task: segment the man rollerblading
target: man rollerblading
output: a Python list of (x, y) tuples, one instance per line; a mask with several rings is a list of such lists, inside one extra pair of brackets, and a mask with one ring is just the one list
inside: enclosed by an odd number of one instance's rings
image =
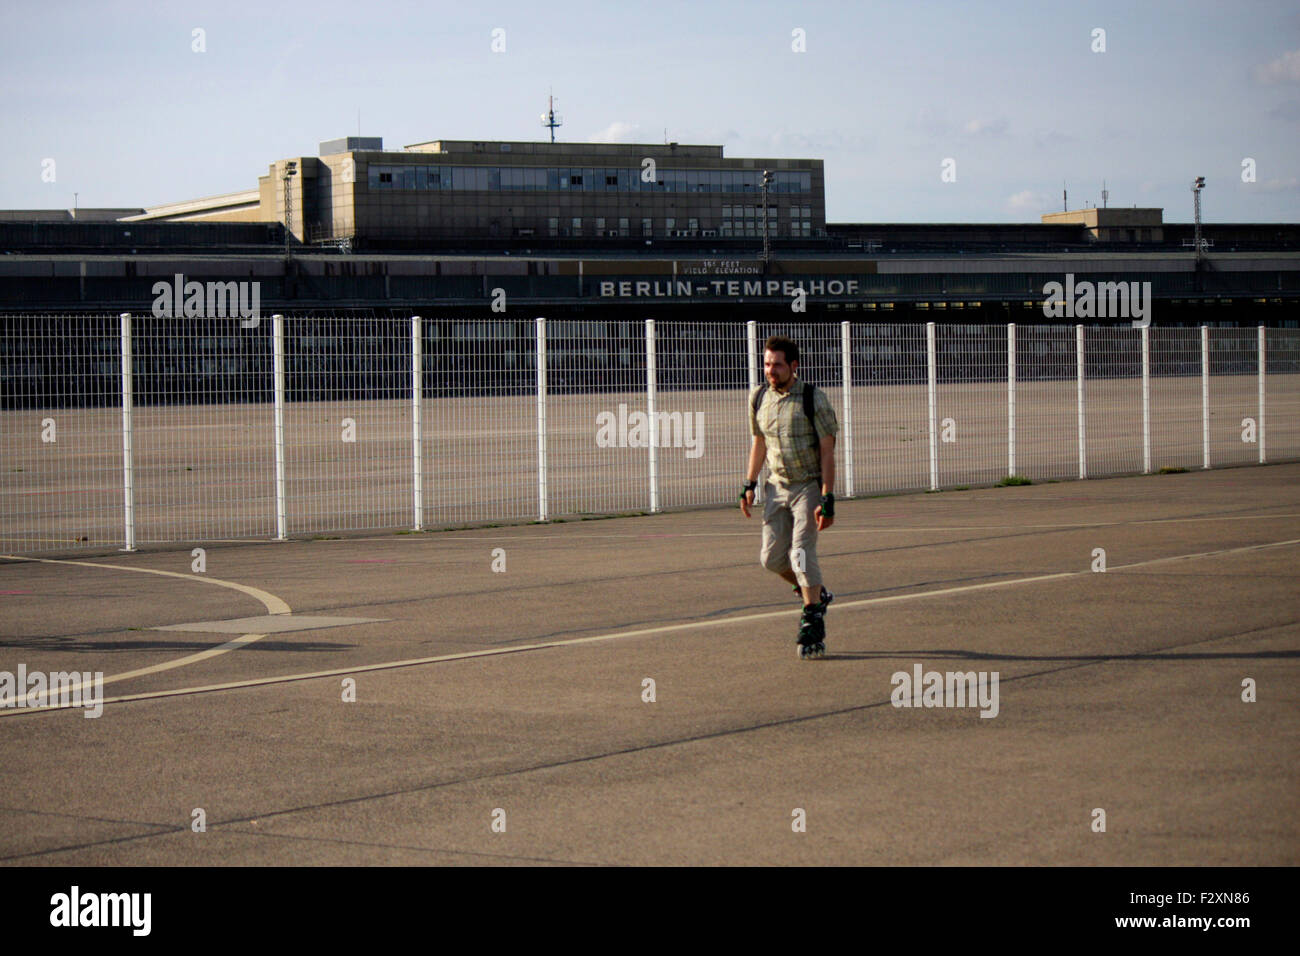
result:
[(835, 596), (824, 587), (816, 553), (817, 533), (830, 527), (834, 518), (834, 447), (839, 425), (826, 393), (798, 379), (798, 345), (784, 336), (771, 336), (764, 345), (765, 384), (750, 394), (749, 415), (753, 438), (744, 486), (740, 494), (740, 509), (749, 518), (760, 471), (766, 461), (769, 473), (765, 488), (761, 564), (790, 583), (802, 599), (803, 609), (796, 641), (801, 660), (825, 655), (825, 610)]

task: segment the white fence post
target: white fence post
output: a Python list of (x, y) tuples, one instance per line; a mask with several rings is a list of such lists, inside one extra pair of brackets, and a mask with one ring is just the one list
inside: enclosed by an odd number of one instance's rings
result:
[(1202, 418), (1203, 468), (1210, 469), (1210, 414), (1209, 391), (1209, 327), (1204, 325), (1200, 327), (1201, 337), (1201, 372)]
[(851, 344), (852, 340), (851, 325), (850, 321), (843, 321), (841, 346), (842, 356), (842, 393), (843, 417), (839, 434), (843, 437), (844, 483), (844, 496), (851, 499), (854, 494), (854, 468), (852, 414), (853, 400), (852, 359)]
[(537, 381), (536, 385), (538, 460), (538, 504), (539, 520), (548, 521), (547, 482), (546, 411), (547, 396), (546, 379), (546, 319), (539, 316), (536, 320), (536, 333)]
[(1265, 388), (1266, 366), (1266, 327), (1261, 324), (1258, 328), (1258, 426), (1259, 464), (1266, 464), (1265, 431)]
[(120, 313), (121, 387), (124, 507), (124, 546), (121, 551), (132, 552), (136, 551), (134, 503), (133, 468), (133, 363), (131, 313)]
[(1079, 476), (1081, 480), (1087, 478), (1086, 455), (1085, 381), (1084, 326), (1080, 323), (1076, 328), (1077, 390), (1077, 419), (1078, 441)]
[(937, 438), (936, 430), (937, 404), (936, 324), (928, 321), (926, 326), (927, 346), (929, 459), (930, 469), (930, 490), (934, 491), (938, 488)]
[(645, 319), (647, 408), (649, 430), (648, 455), (650, 512), (655, 513), (659, 511), (658, 492), (657, 451), (659, 442), (658, 425), (656, 411), (656, 348), (655, 325), (653, 319)]
[[(757, 325), (756, 320), (747, 320), (746, 325), (747, 359), (747, 370), (749, 389), (747, 397), (759, 384)], [(765, 464), (760, 469), (757, 486), (754, 491), (754, 500), (755, 504), (762, 502), (764, 484), (763, 475)], [(748, 449), (745, 456), (748, 462)]]
[(1143, 443), (1143, 474), (1150, 474), (1152, 466), (1151, 426), (1150, 417), (1150, 357), (1149, 326), (1144, 326), (1140, 329), (1141, 335), (1142, 397), (1143, 429), (1142, 439)]
[(748, 320), (746, 324), (747, 350), (747, 364), (748, 384), (751, 391), (758, 386), (757, 349), (757, 336), (756, 321)]
[(422, 477), (422, 430), (421, 426), (422, 386), (422, 319), (419, 315), (411, 317), (412, 395), (413, 517), (413, 530), (419, 531), (423, 530)]
[(1008, 419), (1008, 476), (1016, 475), (1016, 328), (1014, 323), (1009, 323), (1007, 329), (1007, 366), (1008, 370), (1007, 387)]
[(286, 540), (286, 535), (284, 419), (285, 387), (284, 360), (284, 318), (282, 314), (273, 314), (272, 321), (274, 424), (275, 485), (276, 513), (276, 540)]

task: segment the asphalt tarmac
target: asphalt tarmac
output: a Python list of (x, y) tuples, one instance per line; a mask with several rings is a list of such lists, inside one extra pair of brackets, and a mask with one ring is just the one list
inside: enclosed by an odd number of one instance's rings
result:
[[(0, 692), (0, 862), (12, 865), (223, 865), (227, 864), (602, 865), (856, 864), (1297, 865), (1300, 857), (1300, 463), (843, 501), (818, 550), (832, 591), (826, 660), (799, 661), (793, 646), (799, 611), (789, 588), (758, 566), (759, 525), (732, 508), (467, 531), (207, 546), (202, 573), (189, 549), (66, 559), (0, 559), (0, 674), (71, 672), (103, 676), (97, 705), (42, 709)], [(960, 700), (964, 677), (935, 689), (928, 672), (969, 674), (985, 700)], [(923, 687), (903, 691), (919, 669)]]

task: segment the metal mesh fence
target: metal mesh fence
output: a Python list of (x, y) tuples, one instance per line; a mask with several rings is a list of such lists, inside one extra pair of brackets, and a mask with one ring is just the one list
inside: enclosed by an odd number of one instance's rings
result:
[(1151, 328), (1150, 333), (1150, 360), (1153, 383), (1150, 398), (1152, 468), (1203, 468), (1202, 349), (1202, 330), (1190, 328)]
[(284, 433), (286, 534), (298, 534), (402, 527), (412, 520), (411, 388), (409, 320), (369, 317), (311, 316), (284, 320)]
[(421, 388), (421, 524), (433, 527), (478, 522), (527, 520), (538, 516), (538, 477), (536, 387), (536, 333), (533, 321), (425, 318), (415, 323), (420, 342)]
[(1300, 335), (1293, 330), (1266, 329), (1265, 364), (1266, 395), (1265, 402), (1267, 461), (1282, 460), (1296, 455), (1296, 450), (1300, 448)]
[(1258, 430), (1258, 333), (1256, 329), (1226, 328), (1209, 328), (1210, 464), (1216, 466), (1248, 464), (1259, 460)]
[(995, 483), (1008, 473), (1007, 348), (1008, 331), (1006, 326), (936, 326), (936, 430), (937, 484), (942, 487)]
[[(660, 506), (667, 508), (714, 504), (734, 498), (751, 442), (745, 403), (748, 395), (747, 332), (745, 325), (676, 321), (654, 322), (656, 370), (656, 409), (661, 418), (659, 441), (657, 464)], [(680, 444), (670, 437), (677, 434), (684, 436)]]
[(1300, 331), (1287, 329), (1098, 327), (776, 323), (368, 316), (341, 312), (261, 320), (95, 316), (11, 316), (0, 344), (0, 551), (15, 553), (448, 526), (724, 504), (734, 501), (750, 446), (746, 399), (763, 377), (762, 343), (772, 333), (788, 335), (801, 345), (800, 377), (826, 391), (842, 427), (836, 446), (837, 491), (845, 496), (996, 483), (1010, 473), (1038, 480), (1300, 459)]
[(117, 546), (123, 542), (123, 431), (120, 320), (116, 317), (19, 316), (6, 320), (6, 333), (0, 345), (0, 493), (0, 546), (5, 553)]
[(1143, 472), (1143, 384), (1142, 337), (1140, 329), (1108, 327), (1084, 329), (1084, 394), (1086, 450), (1085, 463), (1088, 474), (1129, 474)]
[(1016, 326), (1016, 473), (1035, 481), (1079, 477), (1079, 426), (1076, 328), (1071, 326)]
[[(247, 330), (228, 320), (141, 317), (132, 319), (133, 359), (133, 484), (137, 541), (144, 543), (272, 536), (276, 535), (270, 326)], [(120, 439), (112, 465), (120, 482), (122, 472)]]
[(853, 427), (855, 493), (874, 494), (929, 488), (926, 329), (922, 326), (870, 325), (854, 329), (851, 367), (854, 386)]

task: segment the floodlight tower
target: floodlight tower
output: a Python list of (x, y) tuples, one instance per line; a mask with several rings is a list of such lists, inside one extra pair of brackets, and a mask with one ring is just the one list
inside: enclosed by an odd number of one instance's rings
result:
[(284, 195), (285, 221), (284, 225), (285, 231), (285, 254), (286, 260), (290, 258), (290, 241), (292, 226), (292, 178), (297, 175), (297, 161), (286, 161), (283, 181)]
[(762, 174), (762, 222), (763, 238), (762, 257), (765, 273), (770, 261), (770, 242), (769, 231), (768, 200), (769, 188), (773, 185), (774, 177), (770, 170), (764, 170)]
[(1201, 215), (1201, 191), (1205, 186), (1205, 178), (1202, 176), (1195, 179), (1191, 186), (1194, 198), (1194, 242), (1196, 267), (1199, 271), (1202, 260)]
[(541, 125), (550, 129), (550, 139), (551, 143), (555, 143), (555, 129), (562, 125), (562, 117), (557, 116), (554, 110), (553, 95), (548, 96), (548, 111), (541, 116)]

